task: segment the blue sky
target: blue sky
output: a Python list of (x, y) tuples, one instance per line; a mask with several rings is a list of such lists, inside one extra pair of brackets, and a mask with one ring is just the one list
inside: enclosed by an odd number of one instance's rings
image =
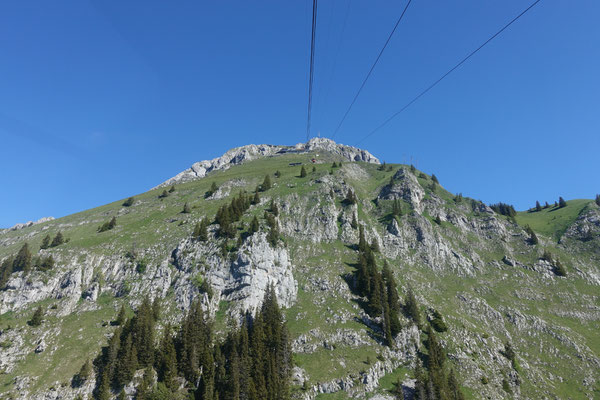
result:
[[(230, 148), (250, 143), (294, 144), (305, 140), (311, 1), (177, 1), (177, 8), (164, 1), (114, 2), (76, 0), (4, 2), (0, 5), (0, 177), (4, 190), (0, 211), (0, 227), (50, 215), (59, 217), (140, 193), (183, 170), (196, 161), (216, 157)], [(600, 146), (600, 2), (593, 0), (564, 1), (542, 0), (536, 7), (395, 120), (360, 145), (387, 162), (416, 162), (421, 170), (436, 174), (446, 189), (489, 202), (505, 201), (522, 210), (539, 201), (591, 197), (600, 192), (600, 177), (597, 159)], [(531, 3), (524, 0), (468, 0), (438, 1), (413, 0), (395, 35), (335, 140), (352, 146)], [(320, 0), (318, 23), (312, 133), (330, 137), (405, 5), (405, 1)]]

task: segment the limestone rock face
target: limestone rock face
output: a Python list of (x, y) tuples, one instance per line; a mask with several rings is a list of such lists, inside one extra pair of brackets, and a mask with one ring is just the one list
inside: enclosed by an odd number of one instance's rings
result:
[(425, 195), (425, 192), (414, 175), (405, 168), (401, 168), (394, 174), (394, 184), (384, 186), (381, 190), (378, 197), (380, 199), (388, 200), (399, 199), (404, 200), (408, 203), (420, 214), (423, 210), (424, 206), (422, 202)]
[(221, 156), (210, 160), (206, 160), (194, 163), (191, 167), (185, 170), (154, 188), (167, 186), (205, 177), (208, 172), (219, 170), (225, 170), (235, 165), (260, 158), (289, 153), (300, 153), (312, 151), (325, 151), (344, 158), (348, 161), (359, 161), (379, 164), (379, 160), (367, 151), (354, 147), (335, 143), (334, 141), (324, 138), (312, 138), (306, 144), (301, 143), (294, 146), (284, 146), (263, 144), (259, 145), (252, 144), (231, 149)]

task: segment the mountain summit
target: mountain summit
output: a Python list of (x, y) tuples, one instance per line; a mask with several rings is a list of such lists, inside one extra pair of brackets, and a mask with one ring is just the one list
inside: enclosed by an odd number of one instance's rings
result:
[(339, 144), (328, 138), (313, 138), (305, 143), (299, 143), (293, 146), (273, 145), (264, 144), (260, 145), (251, 144), (231, 149), (221, 156), (211, 160), (206, 160), (197, 162), (187, 169), (154, 188), (167, 186), (192, 180), (205, 177), (208, 172), (227, 169), (234, 165), (238, 165), (262, 157), (267, 157), (293, 153), (297, 154), (322, 151), (337, 155), (348, 161), (358, 161), (378, 164), (381, 162), (369, 152), (355, 147)]

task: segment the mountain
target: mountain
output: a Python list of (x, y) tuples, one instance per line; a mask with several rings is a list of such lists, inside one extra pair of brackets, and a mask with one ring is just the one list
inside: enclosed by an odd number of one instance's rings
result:
[[(600, 207), (592, 200), (572, 200), (535, 211), (516, 212), (507, 204), (487, 205), (473, 199), (449, 193), (436, 178), (407, 165), (381, 163), (367, 151), (318, 138), (296, 146), (250, 145), (230, 150), (221, 157), (196, 164), (148, 192), (65, 217), (0, 232), (0, 397), (20, 399), (129, 398), (154, 385), (153, 398), (186, 398), (188, 391), (201, 399), (220, 392), (230, 399), (249, 375), (255, 388), (267, 388), (270, 398), (285, 398), (288, 379), (290, 399), (392, 398), (400, 387), (407, 399), (425, 392), (449, 395), (456, 382), (464, 399), (555, 398), (591, 399), (600, 397), (600, 302)], [(209, 333), (200, 353), (186, 351), (189, 334), (199, 327)], [(268, 364), (275, 376), (256, 372)], [(247, 356), (242, 342), (251, 347)], [(203, 367), (186, 370), (187, 364)]]

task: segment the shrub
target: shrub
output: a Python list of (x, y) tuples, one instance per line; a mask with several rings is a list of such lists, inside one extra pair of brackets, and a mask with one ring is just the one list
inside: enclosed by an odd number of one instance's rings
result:
[(278, 169), (274, 174), (274, 175), (276, 178), (280, 178), (281, 174), (281, 173)]
[(146, 273), (144, 272), (148, 269), (147, 268), (148, 263), (146, 259), (140, 259), (137, 264), (136, 267), (136, 271), (141, 274)]
[(133, 205), (135, 201), (135, 198), (133, 197), (129, 197), (122, 205), (126, 207), (129, 207)]
[(98, 228), (98, 231), (99, 233), (111, 230), (116, 226), (116, 217), (112, 217), (112, 219), (108, 222), (106, 222)]

